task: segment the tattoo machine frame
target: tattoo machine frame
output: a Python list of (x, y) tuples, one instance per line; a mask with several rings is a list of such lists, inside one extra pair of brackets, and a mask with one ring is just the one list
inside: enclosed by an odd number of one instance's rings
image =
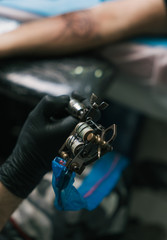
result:
[(89, 107), (85, 105), (81, 102), (74, 98), (71, 98), (68, 108), (68, 112), (79, 120), (79, 122), (66, 140), (65, 142), (59, 150), (60, 156), (66, 161), (65, 165), (69, 171), (73, 171), (81, 175), (87, 165), (92, 163), (97, 160), (106, 153), (113, 150), (112, 143), (116, 136), (117, 130), (115, 123), (105, 129), (102, 125), (97, 123), (97, 113), (104, 109), (108, 107), (108, 104), (104, 102), (99, 103), (99, 99), (93, 92), (90, 98), (90, 102)]

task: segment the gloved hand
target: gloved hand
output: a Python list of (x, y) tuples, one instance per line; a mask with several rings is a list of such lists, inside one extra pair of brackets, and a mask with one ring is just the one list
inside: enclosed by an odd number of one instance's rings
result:
[(1, 166), (0, 171), (0, 180), (6, 187), (10, 191), (17, 196), (21, 198), (25, 198), (34, 188), (39, 182), (45, 173), (51, 170), (51, 162), (56, 156), (59, 149), (74, 128), (77, 123), (77, 120), (70, 116), (67, 116), (67, 111), (64, 109), (68, 106), (69, 100), (68, 96), (53, 97), (45, 96), (39, 103), (35, 108), (29, 115), (22, 129), (15, 147), (12, 153), (5, 163)]

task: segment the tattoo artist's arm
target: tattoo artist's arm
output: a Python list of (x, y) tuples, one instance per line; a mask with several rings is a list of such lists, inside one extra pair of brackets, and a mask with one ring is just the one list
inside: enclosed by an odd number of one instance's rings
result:
[(18, 206), (21, 203), (22, 199), (16, 196), (9, 191), (7, 189), (0, 181), (0, 232), (11, 215)]
[(52, 169), (52, 161), (58, 153), (58, 151), (66, 139), (77, 124), (77, 120), (68, 114), (66, 110), (70, 99), (68, 95), (54, 97), (48, 96), (43, 97), (33, 110), (29, 114), (22, 128), (15, 146), (11, 154), (0, 167), (0, 230), (12, 213), (17, 207), (21, 201), (27, 197), (39, 183), (45, 174)]
[(106, 2), (87, 10), (75, 12), (35, 21), (30, 23), (24, 24), (19, 28), (12, 32), (4, 34), (0, 36), (0, 57), (7, 57), (21, 55), (61, 55), (86, 50), (125, 39), (126, 38), (136, 36), (143, 34), (167, 34), (167, 19), (165, 5), (163, 0), (117, 0), (119, 1)]

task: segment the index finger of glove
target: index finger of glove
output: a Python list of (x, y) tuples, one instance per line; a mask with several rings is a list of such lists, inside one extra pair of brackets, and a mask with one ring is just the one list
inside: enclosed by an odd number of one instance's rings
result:
[(82, 93), (81, 95), (81, 93), (77, 91), (73, 91), (71, 95), (72, 97), (73, 98), (74, 98), (81, 102), (86, 99), (85, 95), (84, 97)]
[(73, 98), (79, 101), (80, 102), (82, 102), (86, 107), (90, 107), (90, 102), (88, 98), (79, 92), (77, 91), (73, 91), (71, 95), (72, 97)]
[(69, 96), (65, 95), (60, 96), (56, 97), (52, 97), (47, 95), (41, 100), (34, 110), (34, 112), (38, 115), (42, 115), (47, 119), (49, 119), (51, 117), (60, 118), (67, 115), (66, 107), (68, 106), (69, 100)]

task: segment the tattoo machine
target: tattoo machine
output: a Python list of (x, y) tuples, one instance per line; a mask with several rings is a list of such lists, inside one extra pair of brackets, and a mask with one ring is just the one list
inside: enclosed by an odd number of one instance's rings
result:
[(97, 160), (106, 153), (113, 150), (112, 143), (116, 136), (117, 129), (115, 123), (105, 129), (102, 125), (97, 123), (97, 113), (101, 113), (99, 112), (109, 106), (104, 102), (99, 103), (99, 99), (93, 92), (90, 98), (89, 106), (84, 105), (84, 103), (72, 97), (69, 103), (68, 110), (70, 114), (78, 119), (78, 123), (75, 128), (62, 146), (59, 150), (59, 154), (65, 161), (65, 165), (69, 172), (76, 172), (77, 174), (81, 174), (87, 165), (92, 163)]

